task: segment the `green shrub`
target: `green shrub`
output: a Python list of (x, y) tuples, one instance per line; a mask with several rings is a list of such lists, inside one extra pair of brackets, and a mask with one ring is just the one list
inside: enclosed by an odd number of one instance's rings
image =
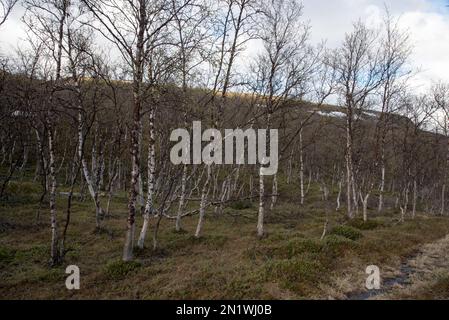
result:
[(353, 220), (349, 222), (349, 224), (350, 226), (360, 230), (374, 230), (378, 228), (382, 227), (385, 225), (383, 223), (375, 220), (370, 220), (366, 222), (362, 220), (358, 219), (357, 220)]
[(66, 278), (65, 270), (59, 269), (60, 268), (56, 269), (46, 269), (40, 270), (34, 273), (31, 277), (34, 280), (38, 282), (52, 283), (56, 283), (61, 282)]
[(324, 240), (324, 248), (323, 248), (328, 258), (334, 258), (340, 256), (349, 250), (355, 247), (356, 243), (353, 241), (345, 237), (337, 235), (328, 235)]
[(0, 266), (6, 265), (10, 263), (14, 260), (15, 254), (16, 253), (12, 250), (8, 248), (4, 247), (0, 247)]
[(350, 226), (338, 226), (334, 228), (333, 228), (329, 235), (334, 235), (341, 236), (348, 239), (355, 241), (363, 237), (363, 234), (358, 230)]
[(280, 260), (276, 260), (267, 264), (266, 269), (266, 275), (268, 279), (275, 280), (279, 280), (284, 283), (284, 285), (288, 286), (292, 285), (293, 287), (297, 284), (303, 281), (314, 281), (318, 279), (320, 275), (324, 268), (318, 261), (310, 260), (299, 257), (299, 258)]
[(107, 264), (105, 270), (105, 274), (110, 278), (115, 280), (119, 280), (125, 278), (128, 274), (137, 269), (141, 267), (141, 263), (132, 261), (130, 262), (126, 262), (119, 260), (115, 260), (117, 261), (112, 261)]
[(18, 250), (15, 254), (15, 262), (20, 263), (33, 261), (32, 262), (38, 263), (41, 262), (44, 262), (49, 259), (50, 249), (48, 246), (44, 245), (38, 245), (25, 250)]
[(235, 210), (242, 210), (251, 209), (253, 208), (253, 204), (248, 200), (240, 200), (242, 201), (238, 201), (231, 204), (230, 207)]
[(290, 241), (289, 241), (285, 247), (283, 248), (286, 252), (287, 256), (287, 258), (291, 258), (299, 255), (307, 253), (312, 254), (318, 254), (320, 253), (322, 249), (322, 245), (320, 242), (309, 239), (295, 239)]

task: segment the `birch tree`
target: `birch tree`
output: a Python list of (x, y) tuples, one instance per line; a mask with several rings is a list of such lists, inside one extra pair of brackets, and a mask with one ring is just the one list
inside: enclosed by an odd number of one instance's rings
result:
[[(282, 108), (288, 99), (294, 96), (301, 97), (304, 93), (307, 84), (318, 59), (317, 55), (308, 43), (309, 35), (309, 26), (301, 20), (303, 7), (300, 2), (293, 0), (276, 1), (268, 0), (262, 2), (260, 7), (264, 8), (258, 21), (258, 27), (260, 38), (263, 44), (263, 50), (257, 57), (252, 69), (253, 74), (252, 89), (260, 98), (258, 104), (262, 109), (258, 111), (263, 114), (263, 125), (269, 133), (272, 128), (274, 114)], [(257, 233), (259, 238), (264, 237), (265, 197), (265, 179), (261, 169), (259, 175), (259, 203)], [(276, 177), (274, 177), (274, 185), (276, 190)]]
[(378, 46), (376, 46), (377, 35), (375, 31), (371, 30), (360, 21), (354, 24), (354, 30), (345, 36), (342, 46), (334, 52), (334, 58), (333, 65), (336, 72), (337, 82), (337, 91), (341, 102), (345, 109), (346, 115), (346, 180), (347, 212), (349, 218), (354, 218), (355, 216), (353, 207), (358, 208), (358, 198), (354, 165), (354, 143), (355, 125), (357, 120), (357, 116), (369, 103), (370, 96), (379, 88), (383, 81), (383, 72), (380, 62), (380, 54)]
[(48, 165), (49, 169), (49, 182), (50, 186), (49, 190), (50, 208), (51, 232), (51, 264), (54, 265), (60, 262), (60, 254), (59, 250), (60, 240), (58, 236), (58, 229), (56, 199), (57, 186), (56, 157), (56, 142), (55, 131), (57, 116), (57, 111), (55, 107), (55, 95), (61, 84), (63, 68), (64, 38), (64, 32), (69, 11), (70, 1), (66, 0), (62, 1), (50, 1), (30, 0), (26, 2), (27, 13), (25, 17), (29, 30), (39, 41), (45, 45), (47, 51), (51, 54), (54, 64), (51, 77), (51, 85), (45, 106), (45, 114), (43, 122), (47, 135), (49, 159)]
[[(219, 37), (214, 42), (214, 47), (218, 45), (218, 49), (214, 49), (210, 62), (212, 66), (216, 66), (214, 69), (212, 93), (206, 104), (210, 113), (210, 122), (214, 129), (218, 129), (224, 120), (223, 117), (224, 108), (228, 97), (228, 91), (232, 85), (233, 71), (238, 56), (244, 48), (245, 44), (251, 39), (252, 21), (254, 14), (253, 0), (225, 0), (219, 2), (217, 22), (220, 25), (219, 30)], [(208, 203), (208, 197), (213, 177), (213, 164), (207, 164), (206, 169), (206, 179), (203, 185), (201, 196), (199, 212), (199, 217), (195, 234), (196, 239), (200, 237)]]
[[(130, 139), (131, 161), (132, 165), (128, 209), (127, 229), (123, 255), (123, 261), (129, 261), (133, 259), (133, 252), (136, 216), (136, 205), (139, 192), (139, 182), (141, 157), (140, 153), (141, 149), (139, 135), (141, 131), (142, 110), (147, 92), (144, 80), (148, 65), (148, 58), (155, 48), (155, 43), (151, 40), (158, 39), (159, 34), (172, 22), (175, 16), (191, 0), (186, 0), (173, 11), (171, 1), (166, 0), (156, 1), (143, 0), (123, 1), (112, 1), (104, 0), (98, 1), (82, 0), (95, 19), (95, 23), (91, 25), (116, 47), (130, 70), (133, 95), (133, 112)], [(148, 198), (151, 203), (151, 194)], [(150, 149), (152, 143), (150, 138)]]
[[(439, 117), (437, 118), (437, 122), (441, 131), (446, 136), (444, 137), (449, 137), (449, 85), (442, 83), (437, 83), (432, 89), (432, 94), (434, 103), (439, 113)], [(443, 217), (446, 213), (446, 194), (449, 165), (449, 142), (447, 142), (447, 151), (446, 162), (444, 166), (442, 177), (441, 198), (441, 208), (440, 213)]]
[[(180, 12), (175, 15), (174, 22), (175, 38), (177, 39), (178, 67), (178, 72), (181, 77), (180, 86), (182, 90), (181, 103), (181, 110), (183, 113), (184, 126), (188, 127), (188, 119), (192, 106), (192, 101), (189, 91), (194, 80), (195, 74), (203, 62), (207, 61), (202, 57), (207, 55), (206, 42), (209, 38), (207, 27), (212, 16), (211, 10), (207, 7), (207, 3), (202, 1), (192, 2), (189, 10), (185, 10)], [(180, 232), (182, 228), (181, 220), (186, 206), (188, 171), (188, 166), (184, 163), (182, 173), (181, 184), (177, 214), (175, 225), (175, 231)]]
[(399, 21), (392, 18), (387, 10), (384, 20), (384, 24), (383, 31), (384, 35), (380, 44), (382, 48), (381, 61), (384, 71), (384, 80), (380, 88), (380, 113), (376, 131), (376, 147), (377, 151), (376, 167), (380, 168), (380, 184), (378, 208), (378, 212), (382, 211), (383, 207), (386, 178), (386, 138), (390, 113), (396, 112), (394, 104), (395, 100), (404, 90), (407, 85), (407, 81), (411, 72), (407, 65), (411, 52), (409, 41), (409, 35), (405, 32), (401, 31), (399, 25)]

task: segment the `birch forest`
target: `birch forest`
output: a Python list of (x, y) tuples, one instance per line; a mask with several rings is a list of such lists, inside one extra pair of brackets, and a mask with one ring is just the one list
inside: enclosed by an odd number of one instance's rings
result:
[[(13, 14), (20, 15), (17, 24), (26, 32), (12, 49), (0, 44), (0, 299), (356, 299), (449, 299), (449, 84), (437, 79), (423, 91), (412, 85), (421, 71), (414, 67), (412, 33), (401, 25), (401, 17), (391, 13), (387, 3), (381, 13), (381, 22), (374, 25), (359, 18), (336, 46), (311, 40), (314, 30), (307, 14), (307, 1), (293, 0), (0, 0), (0, 38), (8, 36), (6, 27)], [(277, 129), (278, 147), (267, 152), (278, 157), (278, 169), (273, 175), (262, 175), (268, 163), (249, 164), (244, 160), (257, 153), (250, 139), (251, 130), (270, 133)], [(180, 149), (189, 155), (190, 163), (173, 163), (174, 131), (182, 129), (192, 143), (197, 139), (202, 150)], [(239, 146), (212, 150), (206, 144), (228, 129), (242, 131), (247, 137)], [(376, 266), (383, 281), (381, 290), (366, 287), (369, 266)], [(66, 284), (68, 266), (75, 266), (80, 278), (75, 290)], [(232, 160), (233, 165), (203, 161), (208, 157)], [(266, 147), (274, 147), (274, 135), (266, 140)]]

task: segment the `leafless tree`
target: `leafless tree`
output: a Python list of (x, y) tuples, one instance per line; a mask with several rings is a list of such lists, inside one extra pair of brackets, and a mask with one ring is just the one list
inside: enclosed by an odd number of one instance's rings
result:
[[(133, 253), (137, 196), (139, 192), (139, 182), (141, 171), (140, 167), (141, 157), (140, 153), (141, 147), (141, 140), (139, 136), (141, 131), (142, 111), (148, 89), (145, 84), (146, 73), (151, 69), (148, 63), (149, 59), (164, 38), (160, 37), (163, 32), (174, 19), (177, 13), (190, 3), (190, 0), (183, 1), (180, 5), (173, 7), (171, 1), (150, 1), (146, 0), (124, 1), (113, 1), (103, 0), (99, 1), (81, 0), (95, 18), (95, 22), (90, 25), (116, 46), (129, 69), (131, 76), (133, 95), (133, 118), (131, 128), (131, 149), (132, 164), (129, 203), (129, 212), (126, 237), (123, 255), (123, 261), (133, 260)], [(147, 224), (151, 210), (152, 194), (149, 194), (147, 205), (145, 209), (145, 220)], [(141, 238), (145, 238), (146, 225), (141, 233)], [(151, 149), (152, 139), (150, 139), (149, 149)], [(153, 114), (151, 109), (148, 114)]]
[[(301, 20), (303, 5), (299, 2), (294, 0), (276, 1), (268, 0), (261, 3), (260, 8), (264, 8), (257, 22), (260, 38), (264, 47), (263, 52), (259, 54), (252, 68), (253, 76), (251, 83), (251, 90), (259, 96), (257, 103), (260, 112), (263, 116), (263, 121), (261, 125), (269, 131), (272, 127), (274, 114), (283, 107), (288, 99), (295, 97), (301, 98), (307, 90), (306, 86), (311, 78), (319, 56), (308, 43), (309, 35), (309, 26)], [(264, 236), (265, 196), (265, 179), (262, 172), (259, 176), (259, 208), (257, 230), (259, 238)], [(276, 201), (277, 187), (277, 176), (273, 177), (273, 205)]]
[(337, 75), (337, 91), (341, 102), (345, 109), (346, 115), (346, 166), (347, 212), (349, 217), (354, 218), (354, 213), (353, 206), (358, 209), (358, 195), (356, 183), (356, 179), (354, 167), (354, 145), (355, 123), (360, 117), (360, 113), (369, 105), (371, 96), (382, 84), (384, 80), (384, 71), (381, 64), (381, 52), (376, 41), (378, 37), (377, 33), (360, 22), (355, 23), (353, 32), (346, 35), (345, 39), (341, 47), (334, 52), (333, 66)]
[(388, 123), (390, 114), (396, 112), (394, 103), (397, 98), (405, 89), (407, 85), (407, 81), (411, 72), (407, 65), (411, 51), (409, 41), (409, 35), (401, 30), (398, 25), (399, 21), (394, 21), (387, 8), (384, 20), (383, 37), (380, 44), (382, 49), (381, 60), (384, 71), (384, 80), (380, 88), (380, 97), (381, 105), (378, 123), (376, 130), (376, 153), (377, 159), (375, 163), (376, 167), (380, 168), (380, 191), (378, 207), (378, 212), (381, 212), (383, 208), (383, 193), (385, 192), (386, 176), (386, 159), (385, 148)]
[[(437, 83), (432, 89), (432, 96), (435, 106), (438, 110), (439, 114), (436, 119), (440, 129), (446, 137), (449, 137), (449, 85), (442, 83)], [(447, 159), (444, 167), (442, 179), (443, 179), (441, 193), (441, 215), (445, 215), (446, 209), (446, 194), (449, 165), (449, 141), (447, 147)]]
[[(233, 69), (235, 65), (238, 54), (243, 50), (245, 45), (252, 37), (252, 19), (255, 14), (252, 0), (225, 0), (219, 2), (218, 15), (217, 19), (220, 26), (218, 41), (214, 40), (214, 45), (218, 42), (218, 49), (213, 51), (210, 62), (212, 66), (217, 66), (214, 68), (212, 94), (205, 104), (210, 113), (209, 115), (210, 123), (213, 128), (218, 129), (224, 121), (223, 116), (224, 107), (228, 97), (228, 91), (232, 86)], [(208, 205), (208, 197), (211, 187), (213, 176), (213, 165), (209, 163), (206, 167), (207, 175), (202, 189), (198, 222), (195, 234), (195, 237), (200, 238), (205, 216), (206, 208)]]

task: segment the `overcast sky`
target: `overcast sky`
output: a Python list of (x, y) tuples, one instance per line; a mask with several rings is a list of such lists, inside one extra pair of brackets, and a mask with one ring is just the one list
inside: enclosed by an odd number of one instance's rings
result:
[[(370, 24), (376, 25), (381, 22), (384, 6), (387, 5), (394, 16), (401, 17), (401, 26), (409, 30), (414, 48), (412, 59), (413, 66), (420, 69), (420, 73), (412, 81), (419, 91), (424, 90), (434, 81), (442, 80), (449, 82), (449, 13), (449, 0), (303, 0), (304, 6), (304, 18), (310, 21), (312, 28), (312, 41), (317, 43), (325, 39), (329, 47), (334, 47), (341, 43), (345, 33), (351, 30), (353, 22), (360, 18)], [(18, 39), (24, 38), (23, 25), (19, 21), (24, 9), (17, 7), (10, 18), (0, 31), (0, 50), (4, 53), (17, 46)]]
[(329, 46), (333, 47), (341, 43), (345, 33), (351, 30), (352, 23), (360, 18), (370, 24), (377, 25), (381, 23), (386, 4), (394, 16), (400, 18), (401, 26), (409, 31), (413, 48), (412, 65), (421, 70), (413, 81), (419, 91), (423, 90), (434, 81), (449, 81), (449, 13), (449, 0), (337, 0), (333, 1), (325, 0), (303, 0), (305, 17), (310, 19), (313, 40), (326, 39)]

